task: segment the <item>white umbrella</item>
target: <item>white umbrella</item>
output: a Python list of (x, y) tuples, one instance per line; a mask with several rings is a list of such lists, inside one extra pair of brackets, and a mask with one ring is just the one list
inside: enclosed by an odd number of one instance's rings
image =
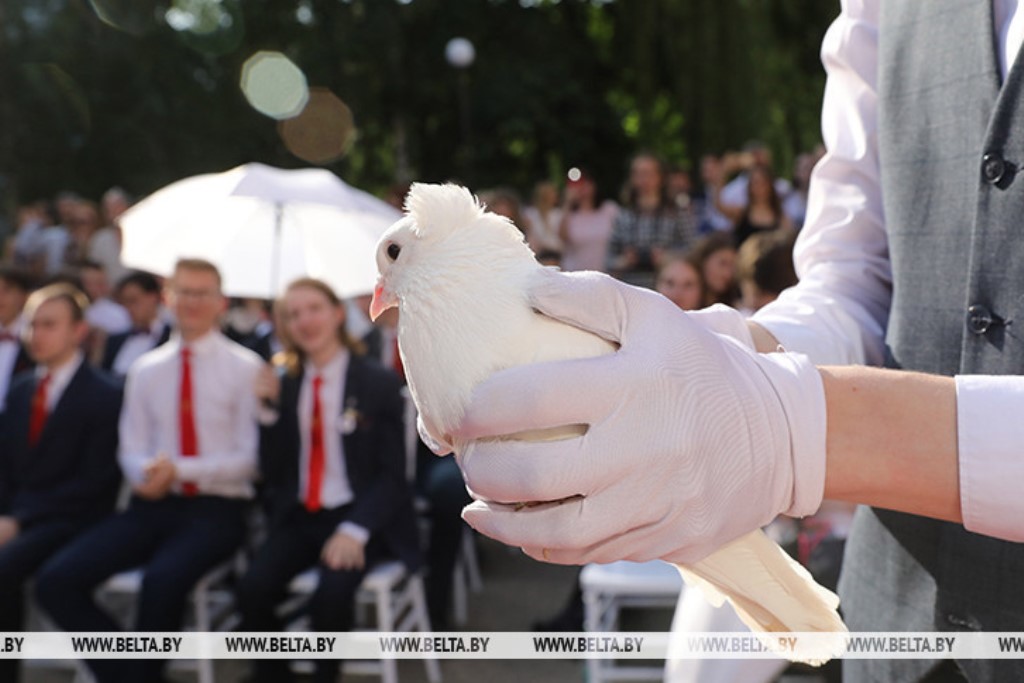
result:
[(122, 259), (126, 266), (169, 276), (178, 258), (197, 257), (212, 261), (222, 272), (225, 293), (238, 297), (275, 298), (289, 281), (304, 275), (325, 279), (342, 298), (372, 292), (376, 276), (374, 248), (380, 235), (401, 215), (396, 209), (367, 193), (346, 184), (330, 172), (320, 169), (283, 170), (252, 162), (222, 173), (193, 176), (170, 184), (132, 207), (120, 219), (123, 238)]

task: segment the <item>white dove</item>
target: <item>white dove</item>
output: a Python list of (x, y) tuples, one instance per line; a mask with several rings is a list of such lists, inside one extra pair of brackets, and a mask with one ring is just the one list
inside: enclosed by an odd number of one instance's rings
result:
[[(454, 185), (413, 184), (405, 203), (407, 215), (380, 237), (376, 257), (380, 275), (370, 309), (372, 319), (393, 306), (399, 306), (398, 340), (401, 356), (412, 396), (429, 435), (449, 435), (460, 423), (475, 386), (499, 370), (525, 364), (597, 356), (616, 352), (617, 346), (595, 335), (532, 310), (526, 294), (530, 279), (541, 268), (519, 230), (506, 219), (486, 211), (466, 188)], [(820, 585), (759, 529), (730, 543), (693, 565), (676, 565), (689, 585), (699, 587), (713, 605), (728, 599), (746, 625), (756, 632), (846, 632), (846, 628), (836, 612), (838, 597)], [(572, 426), (535, 433), (519, 433), (509, 438), (544, 440), (580, 435), (585, 427)], [(836, 651), (832, 644), (805, 660), (818, 664)]]

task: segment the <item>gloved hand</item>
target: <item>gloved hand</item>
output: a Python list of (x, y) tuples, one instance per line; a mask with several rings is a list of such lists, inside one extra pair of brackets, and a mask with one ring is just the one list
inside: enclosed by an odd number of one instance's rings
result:
[[(617, 353), (601, 357), (517, 367), (502, 371), (478, 386), (455, 440), (472, 442), (457, 457), (476, 501), (462, 515), (477, 530), (546, 561), (570, 564), (659, 558), (674, 562), (695, 563), (722, 545), (764, 525), (781, 512), (798, 517), (814, 512), (822, 501), (825, 465), (825, 406), (821, 379), (815, 367), (804, 356), (782, 353), (759, 355), (731, 338), (710, 332), (658, 295), (595, 273), (569, 274), (549, 272), (531, 291), (532, 304), (540, 311), (621, 344)], [(550, 442), (479, 439), (573, 424), (590, 425), (582, 437)], [(532, 506), (514, 505), (526, 501), (558, 501)]]
[(755, 350), (755, 344), (746, 320), (742, 314), (734, 308), (721, 304), (715, 304), (711, 306), (689, 312), (689, 318), (710, 331), (732, 337), (751, 350)]

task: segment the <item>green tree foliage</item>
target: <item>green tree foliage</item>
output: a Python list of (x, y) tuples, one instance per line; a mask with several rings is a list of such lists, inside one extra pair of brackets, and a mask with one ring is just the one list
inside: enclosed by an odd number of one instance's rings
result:
[[(251, 108), (238, 85), (243, 62), (257, 50), (280, 50), (302, 69), (310, 86), (329, 88), (354, 112), (357, 134), (347, 154), (327, 165), (351, 183), (379, 191), (397, 180), (460, 180), (478, 188), (501, 184), (527, 189), (537, 178), (558, 178), (571, 164), (591, 167), (607, 191), (622, 181), (627, 157), (638, 148), (654, 149), (674, 163), (694, 163), (701, 153), (737, 147), (752, 138), (770, 143), (783, 172), (794, 154), (816, 144), (823, 74), (817, 56), (822, 34), (837, 10), (837, 2), (805, 0), (0, 0), (0, 189), (11, 203), (70, 189), (94, 196), (115, 183), (141, 195), (185, 175), (221, 170), (252, 159), (289, 168), (308, 164), (287, 151), (275, 121)], [(476, 47), (476, 60), (467, 69), (455, 69), (444, 60), (445, 44), (454, 36), (468, 37)]]

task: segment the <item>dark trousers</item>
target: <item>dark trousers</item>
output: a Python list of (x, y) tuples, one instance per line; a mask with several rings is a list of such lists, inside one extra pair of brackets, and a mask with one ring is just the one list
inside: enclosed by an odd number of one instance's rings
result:
[(448, 630), (448, 610), (450, 603), (455, 565), (461, 545), (465, 522), (461, 518), (461, 510), (471, 502), (463, 477), (453, 457), (438, 458), (431, 453), (425, 467), (421, 468), (420, 487), (429, 504), (429, 512), (431, 520), (427, 558), (429, 571), (426, 589), (428, 609), (432, 626), (436, 630)]
[[(61, 628), (68, 631), (119, 631), (123, 627), (93, 601), (94, 589), (114, 574), (139, 567), (143, 568), (142, 586), (138, 599), (134, 631), (174, 631), (181, 628), (187, 597), (200, 578), (211, 569), (230, 558), (244, 540), (247, 501), (211, 496), (186, 497), (170, 496), (157, 501), (133, 500), (128, 510), (108, 519), (80, 537), (49, 561), (38, 575), (36, 585), (37, 600)], [(88, 660), (99, 683), (160, 680), (164, 661), (147, 659), (114, 661)]]
[[(318, 566), (319, 585), (307, 604), (313, 630), (344, 632), (352, 629), (355, 594), (365, 574), (365, 570), (331, 570), (319, 561), (323, 546), (346, 516), (348, 508), (344, 507), (310, 513), (297, 504), (282, 522), (271, 530), (265, 543), (258, 549), (246, 574), (239, 584), (237, 595), (238, 608), (242, 616), (241, 631), (279, 631), (283, 626), (277, 614), (277, 608), (286, 598), (288, 585), (294, 577), (313, 566)], [(254, 662), (255, 681), (270, 683), (281, 683), (291, 679), (289, 661), (264, 659)], [(338, 662), (333, 660), (316, 660), (315, 682), (335, 682), (339, 672)], [(366, 567), (382, 556), (378, 542), (371, 538), (365, 549)]]
[[(0, 547), (0, 632), (18, 632), (24, 629), (24, 592), (26, 583), (46, 560), (74, 537), (82, 528), (83, 524), (62, 520), (39, 523), (21, 530), (17, 536)], [(16, 683), (21, 665), (18, 659), (0, 659), (0, 683)]]

